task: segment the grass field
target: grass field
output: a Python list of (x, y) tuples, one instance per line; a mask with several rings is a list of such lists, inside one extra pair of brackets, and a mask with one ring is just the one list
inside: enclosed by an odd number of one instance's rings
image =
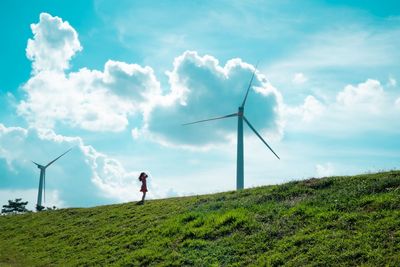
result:
[(89, 208), (74, 208), (0, 217), (0, 266), (146, 266), (150, 265), (165, 266), (300, 266), (400, 266), (400, 170), (380, 173), (345, 177), (333, 177), (291, 182), (283, 184), (215, 194), (148, 201), (142, 206), (129, 203)]

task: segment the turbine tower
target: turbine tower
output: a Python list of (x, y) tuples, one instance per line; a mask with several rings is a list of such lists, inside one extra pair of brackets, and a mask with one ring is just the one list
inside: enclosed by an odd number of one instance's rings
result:
[(48, 163), (48, 164), (44, 166), (32, 161), (40, 170), (40, 174), (39, 187), (38, 192), (37, 203), (36, 207), (37, 211), (41, 211), (44, 207), (42, 205), (42, 192), (43, 194), (43, 200), (45, 203), (45, 186), (46, 168), (48, 167), (64, 155), (69, 152), (72, 148), (71, 148), (53, 160)]
[(246, 102), (254, 77), (256, 69), (255, 67), (248, 87), (243, 101), (241, 105), (238, 109), (239, 112), (223, 116), (193, 122), (184, 124), (182, 125), (189, 125), (209, 121), (223, 119), (233, 117), (238, 117), (237, 142), (237, 163), (236, 182), (236, 186), (237, 190), (244, 188), (244, 168), (243, 131), (243, 120), (249, 127), (260, 139), (271, 151), (279, 160), (279, 157), (262, 137), (255, 129), (244, 115), (244, 110)]

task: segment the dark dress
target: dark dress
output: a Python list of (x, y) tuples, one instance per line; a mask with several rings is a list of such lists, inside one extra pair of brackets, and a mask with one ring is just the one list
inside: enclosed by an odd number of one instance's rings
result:
[(142, 185), (140, 191), (141, 192), (148, 192), (147, 187), (146, 178), (144, 177), (141, 178)]

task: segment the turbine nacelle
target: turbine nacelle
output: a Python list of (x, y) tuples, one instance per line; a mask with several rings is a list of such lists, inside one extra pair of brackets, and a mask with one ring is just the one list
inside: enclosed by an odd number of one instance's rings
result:
[(238, 108), (238, 111), (237, 116), (242, 117), (244, 116), (244, 106), (243, 108), (242, 106)]
[(37, 168), (41, 169), (45, 169), (46, 167), (33, 161), (31, 162), (34, 163), (37, 167)]

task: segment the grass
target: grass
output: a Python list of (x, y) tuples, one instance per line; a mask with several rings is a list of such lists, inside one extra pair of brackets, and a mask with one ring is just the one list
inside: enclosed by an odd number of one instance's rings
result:
[(0, 266), (166, 266), (370, 266), (400, 266), (400, 170), (380, 173), (345, 177), (333, 177), (291, 182), (281, 185), (261, 187), (217, 194), (147, 201), (143, 206), (130, 203), (89, 208), (74, 208), (36, 213), (0, 217)]

